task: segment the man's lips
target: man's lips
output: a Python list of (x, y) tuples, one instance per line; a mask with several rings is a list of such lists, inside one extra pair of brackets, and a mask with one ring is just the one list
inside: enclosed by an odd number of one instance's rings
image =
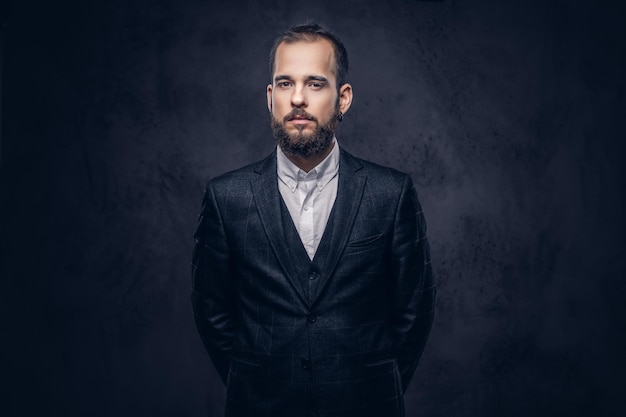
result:
[(305, 116), (299, 115), (296, 116), (288, 117), (287, 121), (297, 125), (304, 125), (309, 123), (313, 120)]
[(311, 120), (306, 118), (293, 118), (288, 120), (292, 123), (295, 124), (307, 124), (312, 121)]

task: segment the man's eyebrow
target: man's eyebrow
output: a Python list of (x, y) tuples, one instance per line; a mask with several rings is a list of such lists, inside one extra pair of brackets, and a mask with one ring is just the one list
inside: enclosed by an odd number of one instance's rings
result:
[(274, 82), (280, 81), (283, 80), (291, 80), (292, 78), (290, 76), (286, 75), (276, 75), (274, 78)]
[(307, 77), (307, 81), (318, 81), (326, 83), (328, 83), (328, 79), (325, 77), (317, 75), (311, 75)]
[[(318, 81), (322, 82), (327, 83), (329, 82), (327, 78), (323, 76), (319, 75), (310, 75), (306, 77), (307, 82), (308, 81)], [(288, 75), (276, 75), (274, 78), (274, 82), (282, 81), (283, 80), (287, 80), (291, 81), (292, 77)]]

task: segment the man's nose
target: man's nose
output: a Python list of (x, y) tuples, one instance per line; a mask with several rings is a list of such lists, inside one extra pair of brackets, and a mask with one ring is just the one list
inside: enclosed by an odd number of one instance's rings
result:
[(291, 97), (291, 102), (293, 107), (302, 107), (306, 106), (306, 97), (304, 89), (301, 87), (296, 87), (298, 88), (294, 88), (293, 93)]

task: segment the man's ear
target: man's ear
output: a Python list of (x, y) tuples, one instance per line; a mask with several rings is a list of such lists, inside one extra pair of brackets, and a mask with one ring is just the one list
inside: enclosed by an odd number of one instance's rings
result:
[(267, 104), (269, 112), (272, 113), (272, 84), (268, 84), (267, 89)]
[(353, 96), (352, 86), (346, 82), (340, 87), (339, 92), (339, 110), (343, 115), (347, 112), (350, 107), (352, 102)]

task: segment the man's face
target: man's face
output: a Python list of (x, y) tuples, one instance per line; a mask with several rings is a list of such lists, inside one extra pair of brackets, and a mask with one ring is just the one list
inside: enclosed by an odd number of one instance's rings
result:
[[(293, 155), (307, 157), (321, 153), (330, 146), (337, 124), (337, 114), (343, 107), (346, 111), (351, 99), (351, 88), (347, 83), (337, 93), (336, 76), (336, 67), (333, 48), (330, 42), (324, 39), (311, 42), (282, 43), (276, 50), (273, 81), (267, 88), (268, 107), (271, 113), (273, 132), (284, 152)], [(349, 95), (349, 100), (341, 97)]]

